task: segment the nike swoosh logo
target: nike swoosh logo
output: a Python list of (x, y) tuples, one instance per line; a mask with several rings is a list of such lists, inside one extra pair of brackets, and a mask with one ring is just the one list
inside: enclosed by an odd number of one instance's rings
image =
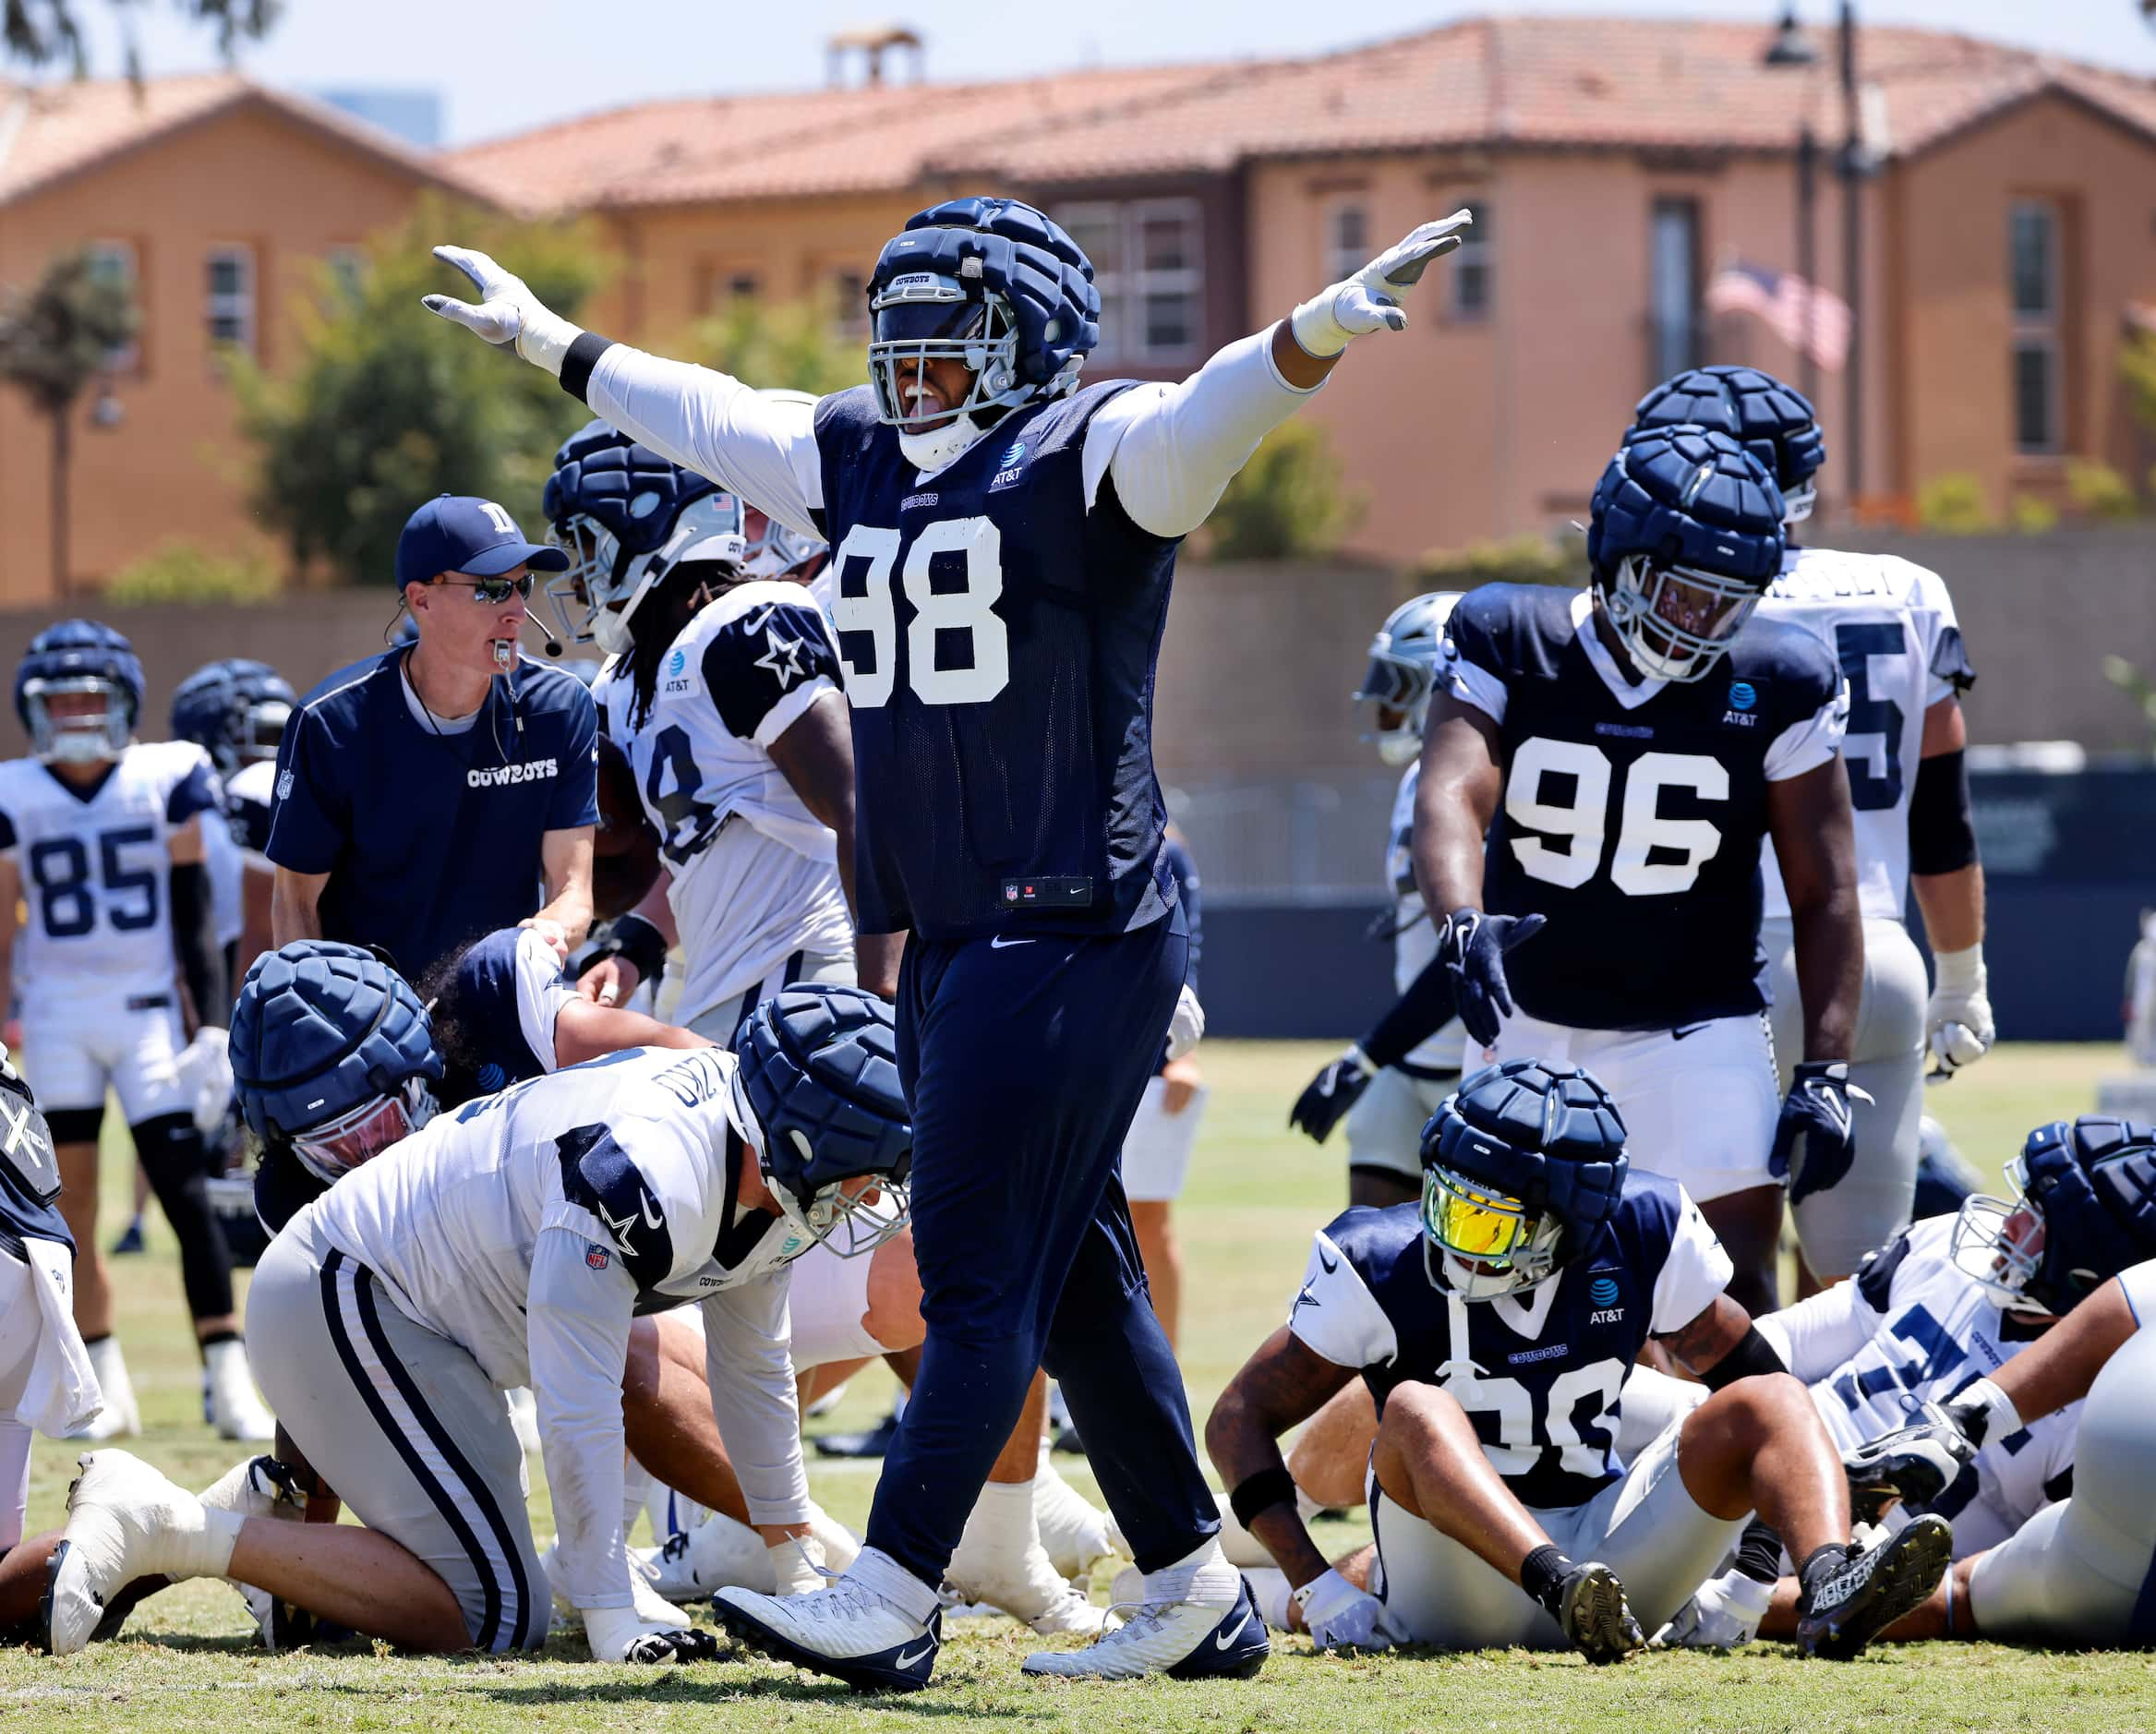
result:
[(1330, 1274), (1337, 1270), (1338, 1267), (1338, 1262), (1337, 1258), (1329, 1259), (1321, 1248), (1318, 1254), (1320, 1264), (1325, 1273)]
[(662, 1219), (653, 1211), (648, 1194), (639, 1194), (644, 1226), (655, 1230), (662, 1227)]
[(1032, 938), (1013, 938), (998, 935), (991, 939), (991, 949), (1003, 949), (1035, 943)]
[(1219, 1651), (1224, 1651), (1236, 1642), (1248, 1625), (1252, 1616), (1250, 1609), (1246, 1608), (1242, 1617), (1235, 1626), (1214, 1639), (1214, 1647)]
[(908, 1668), (933, 1653), (935, 1647), (933, 1643), (909, 1655), (901, 1654), (895, 1658), (893, 1666), (901, 1668)]
[(1681, 1041), (1709, 1027), (1709, 1022), (1703, 1022), (1674, 1029), (1671, 1032), (1672, 1041)]

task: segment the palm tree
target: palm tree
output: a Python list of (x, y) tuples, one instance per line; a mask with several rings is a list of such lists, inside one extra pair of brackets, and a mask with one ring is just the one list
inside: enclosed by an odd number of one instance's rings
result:
[(8, 291), (0, 301), (0, 379), (24, 392), (38, 412), (47, 416), (51, 430), (51, 563), (54, 592), (63, 601), (72, 594), (69, 555), (69, 476), (74, 407), (85, 390), (109, 366), (112, 355), (134, 338), (139, 318), (129, 290), (98, 272), (87, 253), (78, 252), (55, 258), (33, 291)]

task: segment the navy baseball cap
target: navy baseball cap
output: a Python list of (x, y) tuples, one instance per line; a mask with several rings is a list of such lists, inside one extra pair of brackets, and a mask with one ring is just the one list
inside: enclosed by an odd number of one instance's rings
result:
[(444, 572), (454, 572), (480, 578), (498, 576), (523, 563), (550, 572), (568, 569), (567, 551), (529, 542), (507, 510), (493, 502), (476, 498), (443, 494), (425, 503), (410, 516), (400, 536), (394, 567), (400, 595), (407, 584), (426, 584)]

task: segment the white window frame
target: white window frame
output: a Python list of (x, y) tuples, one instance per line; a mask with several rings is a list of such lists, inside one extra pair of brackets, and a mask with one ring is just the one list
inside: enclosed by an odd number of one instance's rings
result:
[(866, 343), (872, 335), (872, 317), (866, 294), (866, 277), (857, 267), (833, 267), (825, 273), (833, 301), (835, 338), (846, 343)]
[[(2007, 228), (2007, 296), (2010, 323), (2010, 395), (2014, 452), (2020, 457), (2053, 457), (2064, 452), (2064, 347), (2062, 329), (2064, 223), (2060, 203), (2055, 199), (2030, 197), (2010, 200)], [(2047, 229), (2045, 306), (2041, 311), (2027, 311), (2016, 306), (2017, 274), (2013, 239), (2024, 212), (2042, 215)], [(2025, 444), (2021, 439), (2019, 364), (2022, 354), (2040, 354), (2047, 357), (2045, 416), (2048, 439), (2040, 444)]]
[[(1120, 268), (1103, 271), (1096, 268), (1095, 284), (1101, 294), (1102, 338), (1090, 361), (1164, 367), (1201, 359), (1205, 343), (1203, 202), (1192, 197), (1164, 197), (1135, 199), (1082, 201), (1058, 207), (1053, 215), (1066, 226), (1114, 224), (1119, 240)], [(1137, 264), (1144, 223), (1164, 217), (1181, 220), (1187, 226), (1189, 264), (1170, 270), (1147, 271)], [(1151, 345), (1144, 340), (1143, 307), (1149, 295), (1184, 295), (1189, 298), (1191, 341), (1180, 345)]]
[[(1331, 199), (1325, 209), (1323, 236), (1324, 262), (1321, 270), (1327, 281), (1342, 281), (1362, 270), (1376, 255), (1367, 197), (1358, 192)], [(1344, 233), (1346, 218), (1354, 217), (1361, 234), (1352, 236)]]
[(138, 251), (132, 240), (108, 239), (90, 242), (84, 249), (90, 261), (93, 273), (107, 260), (118, 263), (118, 274), (137, 312), (138, 339), (108, 349), (103, 366), (107, 372), (116, 374), (133, 373), (139, 368), (142, 354), (139, 339), (143, 307)]
[[(212, 354), (222, 348), (235, 348), (251, 356), (257, 353), (257, 269), (255, 248), (246, 243), (212, 245), (205, 255), (205, 336)], [(237, 261), (242, 287), (235, 291), (217, 292), (211, 287), (210, 275), (222, 261)], [(222, 319), (236, 321), (241, 335), (223, 338), (215, 333), (212, 322)]]
[(343, 243), (330, 246), (325, 251), (325, 260), (341, 293), (355, 300), (363, 291), (367, 274), (367, 256), (365, 248), (358, 244)]
[[(1495, 302), (1495, 263), (1493, 235), (1484, 225), (1493, 210), (1492, 200), (1471, 196), (1437, 201), (1433, 209), (1468, 209), (1475, 220), (1463, 235), (1462, 245), (1453, 257), (1445, 262), (1444, 272), (1449, 288), (1448, 309), (1451, 319), (1473, 324), (1491, 319)], [(1483, 288), (1480, 302), (1471, 306), (1463, 299), (1469, 266), (1479, 271)]]
[[(1689, 194), (1656, 195), (1650, 199), (1648, 257), (1649, 384), (1669, 377), (1672, 373), (1700, 363), (1704, 354), (1704, 278), (1703, 255), (1704, 215), (1702, 199)], [(1686, 267), (1690, 280), (1690, 302), (1684, 312), (1682, 355), (1665, 355), (1665, 340), (1679, 334), (1677, 329), (1666, 324), (1662, 318), (1661, 232), (1665, 213), (1674, 214), (1680, 211), (1688, 212), (1691, 246)]]

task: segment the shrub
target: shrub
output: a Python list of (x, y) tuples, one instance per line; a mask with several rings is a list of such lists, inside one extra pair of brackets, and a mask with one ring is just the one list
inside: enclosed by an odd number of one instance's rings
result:
[(1430, 550), (1415, 563), (1415, 578), (1424, 588), (1463, 591), (1488, 583), (1521, 583), (1579, 587), (1588, 576), (1584, 548), (1560, 544), (1533, 534), (1502, 540), (1479, 542), (1463, 548)]
[(1330, 552), (1362, 516), (1368, 490), (1343, 487), (1340, 467), (1324, 427), (1309, 421), (1289, 421), (1278, 427), (1262, 441), (1251, 460), (1231, 483), (1205, 524), (1207, 557), (1218, 560), (1268, 560), (1320, 555)]
[(2062, 515), (2057, 507), (2042, 497), (2027, 494), (2016, 494), (2009, 503), (2009, 512), (2013, 527), (2021, 534), (2039, 535), (2056, 529)]
[(274, 600), (282, 591), (279, 577), (271, 560), (258, 554), (223, 555), (186, 541), (170, 541), (117, 572), (102, 591), (102, 599), (114, 605), (126, 607), (159, 604), (256, 606)]
[(2065, 468), (2068, 497), (2077, 512), (2092, 518), (2116, 520), (2131, 518), (2138, 512), (2138, 501), (2130, 484), (2117, 471), (2100, 462), (2068, 457)]
[(1915, 508), (1920, 525), (1924, 529), (1947, 534), (1979, 534), (1997, 528), (1976, 476), (1960, 472), (1937, 476), (1919, 488)]

